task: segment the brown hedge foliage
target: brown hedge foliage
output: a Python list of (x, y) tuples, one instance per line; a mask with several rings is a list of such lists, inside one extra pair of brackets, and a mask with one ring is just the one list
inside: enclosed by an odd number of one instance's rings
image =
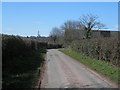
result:
[(85, 55), (90, 56), (88, 57), (94, 58), (99, 60), (103, 60), (114, 65), (118, 66), (120, 63), (119, 58), (120, 60), (120, 40), (119, 42), (118, 37), (111, 37), (109, 38), (105, 38), (93, 39), (81, 40), (77, 40), (72, 42), (71, 47), (74, 51), (78, 51), (77, 52), (82, 54)]

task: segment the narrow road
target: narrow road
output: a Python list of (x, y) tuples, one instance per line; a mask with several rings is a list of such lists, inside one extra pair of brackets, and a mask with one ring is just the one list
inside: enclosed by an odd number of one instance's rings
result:
[(91, 70), (82, 64), (70, 57), (61, 52), (56, 49), (50, 49), (52, 50), (48, 50), (47, 55), (47, 59), (46, 68), (43, 79), (42, 78), (41, 88), (114, 88), (115, 86), (115, 85), (108, 81), (106, 79), (95, 72)]

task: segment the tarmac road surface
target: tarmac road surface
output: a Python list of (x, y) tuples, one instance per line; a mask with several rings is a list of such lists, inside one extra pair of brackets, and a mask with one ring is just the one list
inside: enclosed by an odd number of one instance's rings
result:
[(88, 68), (87, 67), (76, 60), (68, 56), (61, 52), (56, 49), (50, 49), (49, 51), (48, 49), (47, 55), (47, 59), (46, 68), (41, 84), (41, 88), (114, 88), (117, 86), (115, 85), (106, 79), (102, 76), (99, 75), (99, 74), (92, 70)]

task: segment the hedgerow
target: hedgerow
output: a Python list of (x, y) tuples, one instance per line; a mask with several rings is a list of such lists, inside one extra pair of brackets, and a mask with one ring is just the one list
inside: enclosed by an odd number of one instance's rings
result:
[(102, 60), (113, 65), (119, 66), (120, 64), (120, 60), (119, 62), (120, 56), (120, 43), (118, 39), (118, 37), (110, 37), (108, 38), (99, 38), (99, 39), (97, 38), (93, 39), (77, 40), (72, 42), (71, 46), (72, 50), (73, 50), (84, 55), (94, 58), (98, 60)]
[(47, 48), (58, 48), (62, 46), (60, 45), (54, 44), (50, 44), (31, 39), (27, 38), (20, 37), (18, 36), (2, 35), (2, 84), (3, 88), (29, 88), (33, 87), (35, 81), (34, 78), (36, 77), (37, 73), (35, 73), (39, 70), (37, 70), (43, 63), (44, 59), (43, 54), (47, 52)]

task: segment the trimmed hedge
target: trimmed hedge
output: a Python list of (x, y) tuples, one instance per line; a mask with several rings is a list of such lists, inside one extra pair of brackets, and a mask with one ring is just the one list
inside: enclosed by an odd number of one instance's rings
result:
[[(46, 53), (46, 48), (41, 47), (40, 45), (36, 48), (36, 44), (39, 44), (41, 44), (32, 40), (27, 40), (27, 41), (20, 37), (6, 35), (2, 35), (2, 84), (3, 88), (28, 88), (32, 87), (33, 83), (33, 79), (35, 76), (36, 71), (38, 67), (42, 64), (44, 60), (43, 55), (42, 53)], [(44, 50), (41, 50), (42, 49)]]
[(53, 49), (62, 48), (62, 44), (48, 44), (47, 47), (49, 49)]
[(61, 48), (62, 46), (63, 45), (55, 44), (50, 44), (43, 42), (39, 42), (39, 41), (28, 38), (20, 37), (18, 36), (2, 35), (2, 84), (3, 88), (29, 88), (34, 87), (35, 80), (33, 79), (37, 76), (38, 68), (43, 64), (44, 58), (44, 53), (46, 53), (48, 48), (50, 49), (57, 48)]
[(78, 40), (72, 42), (71, 46), (72, 50), (76, 51), (77, 52), (90, 57), (93, 58), (100, 60), (103, 60), (114, 65), (119, 66), (120, 64), (120, 60), (119, 62), (120, 56), (120, 43), (117, 37), (111, 37), (109, 38), (104, 38), (94, 39)]

